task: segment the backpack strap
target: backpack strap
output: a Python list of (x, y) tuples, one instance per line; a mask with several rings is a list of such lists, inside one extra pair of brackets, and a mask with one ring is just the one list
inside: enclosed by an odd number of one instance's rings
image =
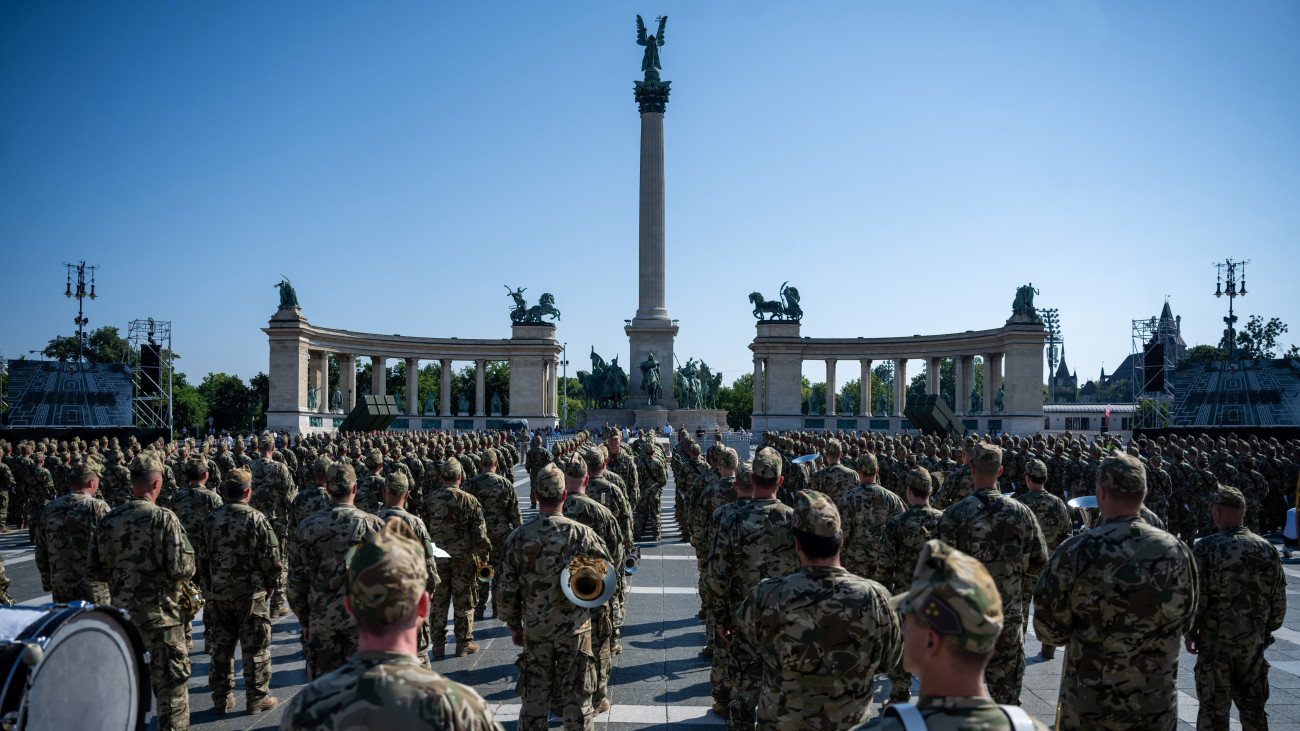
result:
[(1000, 710), (1008, 717), (1013, 731), (1033, 731), (1033, 722), (1029, 715), (1020, 706), (1004, 705), (999, 705)]
[(926, 731), (927, 725), (921, 713), (912, 703), (891, 703), (884, 711), (881, 717), (888, 717), (892, 716), (898, 718), (901, 722), (905, 731)]

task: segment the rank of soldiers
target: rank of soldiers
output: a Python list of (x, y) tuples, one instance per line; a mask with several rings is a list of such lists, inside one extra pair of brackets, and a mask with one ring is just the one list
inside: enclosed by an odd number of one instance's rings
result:
[[(429, 658), (445, 655), (449, 610), (457, 657), (477, 652), (472, 625), (492, 611), (520, 648), (520, 729), (543, 729), (554, 712), (571, 728), (589, 728), (611, 704), (608, 687), (627, 603), (627, 576), (636, 566), (636, 541), (662, 541), (661, 490), (674, 479), (674, 519), (698, 559), (700, 595), (715, 712), (735, 728), (1028, 728), (1044, 728), (1018, 710), (1025, 668), (1024, 634), (1031, 621), (1046, 658), (1065, 647), (1056, 729), (1159, 729), (1175, 727), (1179, 644), (1193, 654), (1202, 725), (1219, 728), (1236, 702), (1244, 727), (1264, 728), (1268, 685), (1264, 652), (1285, 613), (1285, 581), (1278, 551), (1258, 534), (1281, 530), (1300, 486), (1300, 442), (1200, 435), (1130, 441), (1057, 435), (969, 437), (959, 443), (908, 434), (769, 432), (747, 462), (717, 439), (705, 449), (682, 428), (669, 451), (652, 431), (631, 440), (610, 428), (544, 443), (539, 434), (521, 450), (510, 433), (392, 433), (224, 438), (145, 445), (111, 439), (0, 443), (0, 526), (29, 530), (43, 586), (57, 602), (110, 603), (125, 609), (146, 640), (159, 729), (187, 729), (192, 619), (202, 605), (210, 689), (217, 714), (234, 711), (234, 656), (242, 651), (246, 713), (259, 714), (279, 704), (269, 689), (272, 621), (294, 612), (311, 685), (293, 700), (281, 728), (345, 728), (413, 718), (438, 728), (499, 728), (479, 695), (431, 671)], [(537, 516), (525, 524), (511, 471), (522, 463)], [(878, 674), (890, 678), (889, 704), (875, 714), (871, 689)]]

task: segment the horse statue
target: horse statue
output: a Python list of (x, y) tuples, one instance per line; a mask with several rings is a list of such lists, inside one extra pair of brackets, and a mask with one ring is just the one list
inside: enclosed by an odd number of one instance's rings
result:
[[(753, 314), (758, 320), (762, 321), (765, 319), (782, 319), (784, 309), (781, 302), (772, 300), (764, 300), (760, 292), (755, 291), (750, 293), (749, 300), (754, 306)], [(770, 317), (764, 318), (764, 313), (770, 314)]]
[[(788, 282), (782, 284), (780, 291), (780, 300), (764, 300), (760, 292), (751, 292), (749, 299), (754, 306), (753, 314), (759, 320), (776, 320), (800, 322), (803, 312), (800, 306), (800, 295), (796, 288), (788, 286)], [(764, 318), (765, 313), (770, 316)]]
[(518, 288), (513, 290), (506, 285), (509, 295), (514, 300), (514, 306), (510, 313), (510, 318), (513, 323), (520, 323), (526, 315), (528, 309), (526, 301), (522, 295), (526, 288)]
[(714, 373), (707, 386), (708, 402), (708, 407), (714, 409), (718, 409), (718, 397), (722, 384), (723, 376), (721, 372)]
[(561, 313), (554, 305), (554, 296), (550, 293), (543, 293), (539, 299), (539, 303), (528, 309), (519, 322), (528, 323), (542, 323), (543, 316), (548, 316), (555, 320), (560, 320)]

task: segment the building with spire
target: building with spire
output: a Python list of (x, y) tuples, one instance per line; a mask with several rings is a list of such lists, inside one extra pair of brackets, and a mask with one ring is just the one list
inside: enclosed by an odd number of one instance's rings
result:
[(1053, 396), (1053, 403), (1072, 403), (1077, 400), (1078, 388), (1078, 381), (1077, 374), (1071, 373), (1066, 363), (1065, 348), (1062, 343), (1061, 354), (1061, 360), (1055, 373), (1050, 376), (1049, 391)]

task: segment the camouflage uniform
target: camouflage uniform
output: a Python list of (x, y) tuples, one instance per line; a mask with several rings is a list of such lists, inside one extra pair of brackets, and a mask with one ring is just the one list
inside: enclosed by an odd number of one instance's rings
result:
[(291, 506), (291, 528), (295, 530), (299, 524), (309, 516), (329, 507), (330, 503), (328, 491), (322, 486), (314, 485), (299, 492)]
[[(1030, 509), (1016, 500), (1004, 498), (996, 486), (977, 490), (975, 494), (946, 510), (935, 535), (942, 541), (982, 562), (995, 581), (1002, 601), (1004, 620), (993, 658), (986, 669), (986, 679), (990, 695), (1000, 704), (1018, 704), (1024, 673), (1024, 618), (1021, 613), (1022, 593), (1029, 590), (1024, 583), (1027, 577), (1041, 571), (1048, 558), (1043, 533)], [(1001, 464), (1001, 448), (981, 444), (973, 448), (972, 464)]]
[(46, 505), (57, 496), (51, 473), (42, 466), (34, 464), (31, 479), (28, 486), (27, 519), (29, 530), (29, 540), (35, 544), (35, 519)]
[[(933, 503), (936, 509), (942, 510), (968, 497), (974, 493), (974, 485), (969, 464), (962, 464), (949, 474), (942, 488), (935, 496)], [(898, 494), (902, 497), (901, 489)]]
[[(426, 580), (425, 590), (432, 596), (441, 582), (433, 552), (433, 545), (424, 522), (417, 516), (400, 507), (386, 506), (380, 510), (378, 517), (385, 523), (392, 519), (397, 519), (407, 526), (420, 543), (423, 550)], [(425, 668), (431, 668), (428, 652), (433, 636), (432, 617), (426, 617), (420, 628), (417, 638), (418, 662)], [(441, 623), (445, 631), (445, 618)]]
[[(501, 731), (487, 703), (474, 691), (421, 666), (416, 657), (400, 652), (367, 651), (355, 653), (345, 665), (312, 683), (292, 700), (281, 721), (280, 729), (304, 731), (370, 729), (445, 729), (449, 731)], [(429, 584), (429, 552), (411, 528), (416, 521), (400, 516), (388, 521), (372, 539), (356, 548), (344, 581), (353, 611), (364, 631), (377, 631), (413, 616)], [(408, 487), (410, 480), (402, 475)]]
[[(269, 519), (279, 538), (282, 552), (288, 549), (292, 502), (296, 496), (296, 486), (291, 472), (284, 463), (263, 456), (250, 464), (249, 468), (253, 482), (251, 505)], [(284, 591), (271, 595), (271, 609), (274, 614), (282, 613), (286, 597)], [(259, 439), (259, 445), (264, 450), (274, 446), (274, 438), (264, 433)], [(282, 563), (288, 567), (282, 556)]]
[[(839, 567), (807, 567), (782, 578), (767, 578), (743, 599), (735, 615), (736, 636), (760, 654), (762, 668), (757, 711), (758, 728), (819, 730), (846, 727), (864, 720), (871, 714), (874, 676), (896, 665), (901, 657), (902, 641), (898, 618), (888, 603), (890, 594), (877, 582), (855, 576)], [(791, 527), (819, 537), (836, 538), (840, 533), (839, 517), (830, 496), (807, 491), (798, 496)]]
[(622, 480), (624, 489), (630, 504), (635, 508), (638, 503), (642, 484), (642, 476), (639, 471), (637, 461), (625, 444), (620, 446), (618, 455), (611, 452), (606, 470), (615, 474)]
[(1187, 493), (1190, 510), (1189, 524), (1189, 534), (1198, 537), (1204, 537), (1216, 532), (1210, 518), (1210, 498), (1218, 489), (1220, 484), (1215, 474), (1208, 469), (1209, 461), (1205, 454), (1198, 458), (1197, 469), (1190, 476)]
[[(1177, 722), (1177, 674), (1180, 638), (1189, 627), (1197, 602), (1196, 572), (1191, 551), (1183, 542), (1135, 517), (1114, 517), (1096, 529), (1068, 540), (1053, 554), (1034, 592), (1036, 635), (1047, 644), (1067, 646), (1059, 704), (1059, 730), (1090, 729), (1173, 729)], [(1145, 470), (1139, 461), (1128, 455), (1106, 457), (1100, 465), (1102, 485), (1123, 494), (1140, 495), (1145, 488)]]
[[(467, 492), (449, 483), (426, 496), (422, 507), (424, 520), (434, 543), (451, 557), (437, 559), (437, 567), (441, 580), (431, 600), (430, 617), (445, 618), (453, 605), (454, 632), (459, 654), (476, 651), (478, 646), (473, 644), (473, 613), (478, 603), (477, 557), (487, 558), (491, 551), (484, 516), (479, 501)], [(446, 621), (431, 622), (431, 643), (437, 658), (446, 641)], [(462, 461), (446, 460), (440, 468), (443, 481), (453, 481), (463, 476)]]
[[(849, 489), (838, 501), (838, 511), (843, 522), (844, 531), (841, 561), (847, 570), (864, 578), (877, 579), (876, 568), (882, 528), (890, 518), (906, 510), (906, 506), (896, 494), (870, 482)], [(872, 465), (873, 459), (868, 454), (861, 459), (868, 466)]]
[[(800, 569), (790, 525), (794, 510), (774, 498), (754, 498), (727, 515), (720, 521), (706, 565), (707, 573), (709, 612), (722, 632), (730, 629), (733, 621), (732, 613), (760, 582), (768, 578), (787, 576)], [(739, 634), (732, 634), (728, 649), (730, 673), (733, 689), (729, 705), (731, 727), (754, 724), (762, 671), (758, 647)], [(755, 456), (753, 470), (757, 477), (779, 477), (778, 461), (773, 453), (765, 451)]]
[[(661, 540), (662, 536), (661, 519), (662, 515), (661, 502), (662, 488), (667, 484), (667, 470), (660, 451), (647, 445), (646, 450), (637, 457), (637, 471), (639, 482), (639, 492), (634, 517), (634, 538), (646, 537), (655, 541)], [(654, 441), (645, 441), (649, 445), (654, 445)]]
[(1245, 518), (1246, 527), (1251, 531), (1257, 533), (1260, 529), (1260, 520), (1263, 513), (1264, 502), (1268, 496), (1269, 490), (1267, 481), (1261, 473), (1253, 468), (1252, 460), (1247, 459), (1243, 464), (1248, 465), (1239, 470), (1233, 486), (1241, 492), (1245, 499), (1247, 506)]
[(110, 464), (105, 465), (101, 479), (100, 492), (104, 500), (109, 504), (110, 508), (116, 507), (131, 499), (131, 486), (130, 473), (126, 466), (117, 461), (121, 459), (120, 452), (113, 450), (109, 454)]
[(79, 492), (72, 492), (49, 503), (37, 518), (35, 559), (41, 578), (42, 589), (51, 592), (53, 603), (65, 603), (79, 600), (97, 604), (109, 604), (111, 599), (106, 582), (92, 580), (87, 573), (86, 559), (90, 545), (101, 521), (110, 509), (106, 503)]
[[(306, 643), (304, 651), (309, 679), (315, 679), (343, 665), (356, 649), (357, 633), (355, 621), (345, 610), (342, 599), (345, 593), (343, 564), (348, 550), (374, 535), (383, 525), (377, 517), (348, 504), (332, 503), (329, 508), (310, 515), (298, 525), (288, 549), (289, 564), (286, 598), (304, 631)], [(349, 465), (335, 464), (330, 469), (327, 488), (335, 496), (348, 495), (355, 482), (355, 473)]]
[[(833, 464), (829, 464), (813, 474), (809, 481), (809, 489), (828, 495), (833, 501), (838, 502), (845, 493), (859, 484), (858, 474), (853, 470), (837, 462)], [(838, 439), (830, 439), (825, 447), (828, 458), (838, 457), (842, 455), (844, 449)]]
[[(597, 679), (596, 660), (592, 649), (591, 610), (574, 604), (561, 592), (560, 575), (577, 556), (608, 560), (598, 535), (591, 529), (558, 513), (542, 513), (511, 533), (502, 552), (502, 566), (496, 612), (512, 633), (522, 633), (523, 648), (516, 663), (520, 675), (516, 689), (522, 704), (518, 725), (519, 731), (537, 731), (547, 728), (549, 710), (554, 707), (563, 716), (565, 729), (592, 729), (595, 714), (591, 699)], [(557, 500), (564, 492), (564, 480), (558, 467), (546, 466), (537, 472), (536, 495), (545, 500)]]
[(8, 464), (0, 463), (0, 532), (7, 532), (9, 501), (10, 494), (16, 490), (17, 484), (13, 474)]
[(539, 438), (534, 445), (525, 454), (525, 469), (529, 476), (530, 484), (530, 508), (536, 508), (536, 473), (544, 466), (552, 461), (552, 455), (545, 449), (541, 445)]
[[(234, 678), (233, 674), (236, 645), (241, 646), (247, 708), (258, 707), (268, 697), (271, 672), (272, 621), (268, 593), (281, 590), (282, 568), (279, 541), (268, 519), (248, 504), (232, 502), (217, 507), (206, 515), (194, 532), (198, 568), (196, 576), (205, 593), (204, 623), (206, 648), (211, 657), (209, 681), (215, 708), (221, 712), (233, 705)], [(227, 473), (226, 484), (236, 489), (252, 480), (248, 471), (236, 468)]]
[[(499, 473), (485, 469), (465, 485), (464, 490), (473, 496), (479, 501), (484, 517), (487, 534), (491, 547), (486, 559), (495, 572), (499, 573), (501, 549), (510, 532), (522, 524), (521, 511), (516, 490), (512, 481)], [(483, 618), (489, 599), (488, 587), (480, 587), (476, 618)]]
[(1173, 483), (1169, 473), (1162, 468), (1163, 462), (1162, 458), (1156, 456), (1147, 467), (1147, 478), (1148, 492), (1144, 502), (1162, 521), (1169, 522), (1170, 508), (1173, 496)]
[[(176, 515), (146, 498), (135, 498), (111, 511), (101, 521), (90, 543), (87, 573), (92, 580), (108, 582), (113, 605), (127, 610), (132, 621), (141, 632), (146, 648), (151, 654), (150, 673), (159, 731), (184, 730), (189, 726), (188, 682), (190, 667), (182, 626), (184, 615), (180, 605), (181, 594), (180, 583), (191, 578), (195, 570), (194, 552)], [(136, 457), (132, 467), (133, 472), (162, 472), (162, 458), (151, 451)]]
[[(1286, 579), (1278, 553), (1267, 540), (1242, 527), (1228, 527), (1197, 542), (1193, 550), (1200, 586), (1193, 623), (1186, 637), (1199, 645), (1195, 670), (1196, 689), (1199, 702), (1198, 729), (1227, 729), (1231, 704), (1236, 702), (1244, 729), (1267, 729), (1266, 703), (1269, 697), (1268, 663), (1264, 656), (1266, 648), (1274, 641), (1272, 634), (1282, 626), (1286, 611)], [(1229, 487), (1215, 494), (1213, 503), (1232, 508), (1248, 508), (1244, 496)]]
[[(910, 506), (907, 510), (894, 516), (887, 521), (882, 532), (876, 573), (883, 585), (892, 593), (904, 592), (910, 584), (912, 573), (924, 544), (933, 537), (942, 513), (927, 504)], [(913, 676), (903, 668), (901, 658), (888, 671), (891, 687), (890, 702), (908, 701)]]
[[(632, 509), (622, 488), (607, 478), (612, 473), (605, 472), (600, 476), (591, 478), (587, 488), (587, 494), (611, 512), (619, 528), (621, 536), (621, 556), (628, 556), (633, 548), (632, 521)], [(617, 644), (619, 629), (623, 623), (626, 607), (627, 576), (621, 571), (617, 571), (618, 588), (611, 602), (612, 619), (614, 626), (614, 646), (613, 651), (617, 654), (621, 649)], [(588, 468), (591, 472), (598, 468), (598, 463), (588, 462)], [(604, 451), (602, 446), (600, 460), (604, 461)]]

